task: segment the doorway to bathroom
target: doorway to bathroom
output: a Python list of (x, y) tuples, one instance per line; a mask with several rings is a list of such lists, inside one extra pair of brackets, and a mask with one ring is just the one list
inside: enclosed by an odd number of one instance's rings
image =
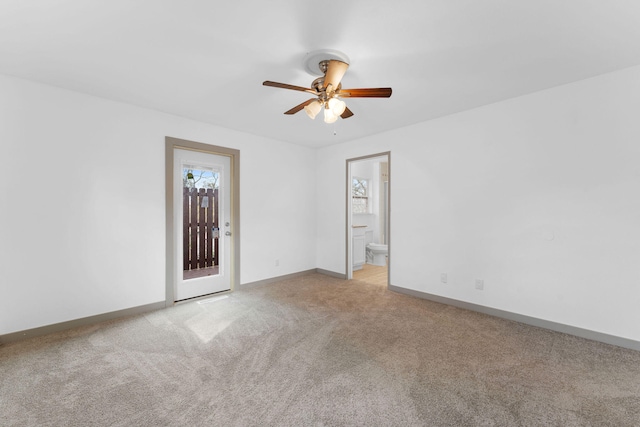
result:
[(346, 187), (346, 225), (346, 263), (347, 279), (387, 287), (390, 281), (390, 152), (384, 152), (347, 160)]

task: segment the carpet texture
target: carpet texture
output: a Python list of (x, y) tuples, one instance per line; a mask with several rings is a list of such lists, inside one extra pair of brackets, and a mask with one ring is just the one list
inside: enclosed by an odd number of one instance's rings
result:
[(624, 349), (399, 294), (357, 281), (348, 282), (316, 273), (267, 285), (245, 288), (202, 304), (191, 302), (143, 315), (0, 346), (0, 426), (493, 426), (640, 426), (640, 352)]

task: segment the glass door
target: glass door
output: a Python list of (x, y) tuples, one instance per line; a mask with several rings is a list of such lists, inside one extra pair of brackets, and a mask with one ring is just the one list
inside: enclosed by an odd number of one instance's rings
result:
[(178, 301), (223, 291), (230, 290), (231, 284), (230, 257), (231, 230), (230, 199), (230, 157), (175, 148), (174, 153), (174, 193), (175, 267), (175, 300)]

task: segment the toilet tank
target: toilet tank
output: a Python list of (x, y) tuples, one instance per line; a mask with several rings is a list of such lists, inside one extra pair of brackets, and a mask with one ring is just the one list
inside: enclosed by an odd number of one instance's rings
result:
[(365, 246), (368, 244), (373, 242), (373, 230), (367, 230), (365, 233)]

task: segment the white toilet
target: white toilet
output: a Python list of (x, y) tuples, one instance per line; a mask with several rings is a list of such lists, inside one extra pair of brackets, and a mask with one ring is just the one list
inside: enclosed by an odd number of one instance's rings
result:
[(367, 246), (367, 251), (368, 257), (371, 261), (370, 263), (374, 265), (381, 266), (386, 266), (386, 257), (388, 252), (388, 248), (386, 244), (369, 243)]

